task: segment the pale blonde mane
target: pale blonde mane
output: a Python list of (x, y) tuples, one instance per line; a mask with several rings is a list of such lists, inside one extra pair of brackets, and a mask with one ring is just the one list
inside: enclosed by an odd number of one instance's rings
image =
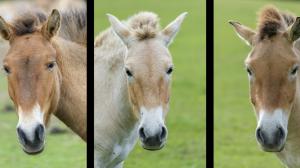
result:
[[(160, 30), (159, 19), (158, 15), (152, 12), (141, 12), (139, 13), (134, 15), (130, 17), (124, 22), (130, 29), (133, 33), (137, 40), (144, 40), (154, 38), (158, 35)], [(103, 44), (103, 42), (109, 38), (111, 38), (111, 35), (115, 36), (114, 35), (110, 30), (112, 28), (108, 28), (110, 29), (99, 34), (95, 39), (95, 47), (98, 47)]]
[(155, 38), (159, 32), (160, 28), (159, 22), (159, 18), (157, 14), (150, 12), (141, 12), (135, 15), (134, 15), (128, 19), (128, 25), (132, 30), (134, 34), (137, 38), (139, 40), (143, 40), (153, 38)]

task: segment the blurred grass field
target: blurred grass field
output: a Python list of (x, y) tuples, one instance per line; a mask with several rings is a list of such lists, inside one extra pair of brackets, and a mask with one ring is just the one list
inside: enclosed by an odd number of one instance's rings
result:
[(284, 168), (274, 154), (261, 151), (256, 142), (255, 136), (256, 120), (255, 115), (249, 100), (248, 85), (248, 78), (244, 66), (244, 60), (250, 51), (250, 49), (235, 33), (232, 27), (228, 24), (228, 20), (234, 20), (255, 29), (257, 20), (257, 13), (265, 4), (272, 4), (285, 11), (289, 11), (294, 13), (300, 15), (299, 11), (300, 5), (299, 1), (292, 0), (288, 1), (252, 0), (215, 0), (215, 6), (214, 19), (215, 27), (214, 31), (215, 35), (215, 54), (214, 61), (215, 70), (214, 74), (215, 82), (214, 86), (215, 90), (214, 100), (215, 98), (215, 134), (215, 160), (215, 166), (218, 168), (261, 168), (265, 167), (274, 168)]
[(110, 26), (105, 14), (110, 13), (123, 20), (140, 11), (151, 11), (155, 12), (160, 16), (162, 28), (164, 27), (181, 13), (185, 11), (189, 13), (182, 25), (181, 29), (170, 48), (172, 54), (175, 67), (173, 78), (171, 102), (170, 111), (167, 117), (167, 125), (169, 132), (167, 144), (163, 150), (153, 152), (144, 150), (138, 143), (125, 162), (124, 168), (151, 168), (155, 167), (162, 168), (192, 168), (205, 167), (205, 91), (206, 93), (205, 83), (205, 2), (197, 0), (184, 1), (160, 0), (153, 0), (149, 1), (143, 0), (95, 0), (95, 36)]

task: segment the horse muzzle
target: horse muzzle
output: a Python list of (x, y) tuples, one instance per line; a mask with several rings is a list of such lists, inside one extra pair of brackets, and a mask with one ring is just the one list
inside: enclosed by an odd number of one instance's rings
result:
[(165, 144), (167, 137), (167, 128), (164, 126), (162, 126), (161, 129), (160, 129), (153, 134), (150, 134), (150, 131), (149, 131), (143, 127), (140, 127), (139, 130), (139, 136), (142, 143), (142, 147), (147, 150), (159, 150), (163, 148)]
[(42, 152), (44, 148), (45, 140), (44, 142), (45, 136), (45, 129), (43, 125), (39, 124), (36, 127), (28, 129), (23, 129), (25, 128), (19, 127), (17, 128), (17, 132), (20, 144), (22, 145), (23, 149), (24, 152), (31, 155), (37, 154)]
[(283, 150), (285, 144), (286, 138), (286, 133), (282, 127), (280, 126), (278, 126), (271, 131), (262, 127), (257, 128), (256, 133), (256, 137), (262, 149), (267, 152), (279, 152)]
[(168, 132), (166, 127), (164, 123), (164, 113), (162, 107), (158, 106), (160, 107), (147, 109), (143, 107), (142, 107), (140, 111), (141, 111), (141, 118), (140, 125), (138, 131), (139, 137), (142, 143), (143, 148), (149, 150), (158, 150), (163, 148), (165, 144), (167, 138), (167, 134)]
[(262, 149), (267, 152), (279, 152), (283, 150), (288, 132), (287, 128), (288, 124), (288, 112), (280, 108), (278, 108), (272, 111), (261, 110), (259, 111), (258, 124), (256, 131), (256, 138)]

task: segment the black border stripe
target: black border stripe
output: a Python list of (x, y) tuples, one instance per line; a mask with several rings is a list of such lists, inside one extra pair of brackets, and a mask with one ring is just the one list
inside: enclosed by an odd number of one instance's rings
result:
[(94, 167), (94, 114), (94, 0), (87, 0), (87, 53), (87, 167), (90, 168)]
[(214, 1), (212, 0), (207, 0), (206, 3), (206, 167), (209, 168), (213, 168), (214, 166), (214, 102), (214, 49)]

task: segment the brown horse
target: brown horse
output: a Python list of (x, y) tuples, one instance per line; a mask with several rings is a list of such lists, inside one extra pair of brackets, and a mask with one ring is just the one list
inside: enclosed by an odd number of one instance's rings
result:
[(45, 127), (49, 120), (51, 114), (54, 114), (83, 139), (86, 140), (86, 47), (77, 43), (62, 38), (57, 36), (60, 26), (69, 23), (61, 22), (61, 15), (57, 10), (53, 10), (48, 18), (44, 15), (40, 13), (25, 13), (8, 24), (1, 16), (0, 21), (0, 31), (3, 38), (9, 41), (9, 49), (3, 62), (3, 68), (7, 74), (9, 94), (14, 103), (18, 113), (19, 121), (17, 127), (17, 131), (19, 139), (24, 151), (29, 154), (33, 154), (41, 152), (44, 147), (45, 139)]
[(284, 164), (291, 168), (300, 168), (300, 114), (300, 77), (298, 73), (300, 53), (299, 47), (296, 43), (300, 36), (300, 18), (280, 11), (273, 7), (268, 7), (263, 9), (259, 17), (258, 30), (255, 31), (237, 22), (230, 22), (234, 27), (238, 35), (250, 45), (252, 49), (245, 62), (250, 82), (250, 90), (251, 100), (257, 115), (258, 122), (256, 132), (256, 137), (258, 142), (264, 151), (271, 152), (276, 152), (277, 156), (281, 159)]

